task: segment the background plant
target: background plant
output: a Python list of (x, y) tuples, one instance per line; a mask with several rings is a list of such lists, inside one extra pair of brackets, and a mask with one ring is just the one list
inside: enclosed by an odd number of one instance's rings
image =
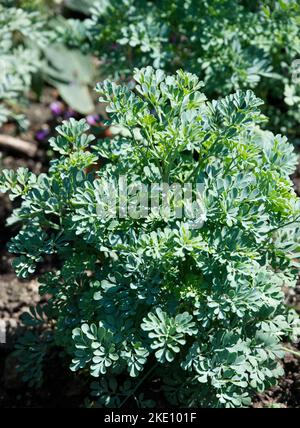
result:
[(65, 40), (72, 46), (78, 46), (97, 55), (102, 61), (101, 70), (117, 78), (130, 78), (133, 68), (150, 65), (173, 72), (180, 67), (197, 74), (205, 83), (206, 93), (213, 98), (226, 95), (238, 89), (252, 88), (265, 102), (264, 109), (270, 120), (272, 129), (286, 133), (295, 141), (299, 141), (299, 105), (300, 87), (299, 82), (292, 79), (292, 62), (300, 57), (300, 18), (298, 2), (283, 0), (252, 1), (238, 0), (213, 0), (193, 1), (167, 0), (162, 2), (154, 0), (102, 0), (100, 1), (86, 1), (80, 11), (91, 15), (85, 21), (69, 20), (60, 32)]
[(89, 91), (94, 79), (94, 70), (90, 55), (84, 55), (75, 49), (71, 50), (56, 42), (55, 30), (61, 11), (51, 9), (51, 2), (38, 1), (38, 2), (5, 2), (0, 5), (0, 64), (1, 68), (0, 83), (0, 126), (8, 120), (16, 120), (24, 128), (27, 124), (26, 116), (23, 112), (28, 104), (28, 94), (31, 89), (40, 97), (46, 83), (50, 84), (58, 89), (60, 95), (72, 109), (86, 115), (94, 111), (94, 105)]
[(0, 63), (1, 67), (0, 84), (0, 126), (10, 118), (17, 120), (24, 127), (26, 123), (19, 107), (20, 103), (25, 100), (25, 96), (31, 87), (33, 77), (42, 66), (41, 59), (41, 49), (47, 45), (50, 35), (46, 28), (45, 23), (37, 12), (28, 12), (22, 9), (13, 7), (6, 7), (0, 4)]
[[(289, 178), (296, 164), (296, 156), (286, 138), (260, 129), (258, 125), (266, 120), (258, 108), (263, 103), (250, 91), (240, 91), (217, 101), (208, 102), (201, 91), (203, 85), (195, 75), (180, 71), (168, 77), (163, 71), (148, 67), (134, 72), (135, 90), (106, 81), (96, 86), (113, 122), (122, 128), (121, 134), (108, 141), (95, 141), (85, 121), (70, 120), (57, 129), (59, 135), (49, 142), (59, 156), (51, 162), (49, 173), (37, 176), (24, 169), (3, 172), (1, 189), (22, 202), (9, 221), (23, 225), (21, 231), (10, 243), (9, 250), (17, 255), (13, 265), (19, 277), (24, 278), (33, 273), (46, 255), (57, 254), (61, 267), (40, 277), (40, 293), (52, 296), (41, 312), (34, 312), (25, 320), (30, 327), (43, 317), (51, 324), (52, 346), (60, 346), (68, 353), (72, 371), (88, 371), (93, 379), (92, 392), (100, 406), (122, 407), (132, 396), (141, 405), (153, 405), (140, 395), (142, 382), (160, 379), (162, 389), (171, 404), (192, 407), (237, 407), (250, 405), (252, 395), (273, 385), (282, 374), (280, 359), (284, 354), (281, 341), (290, 336), (295, 341), (299, 333), (299, 317), (285, 306), (283, 288), (295, 286), (298, 272), (300, 205)], [(193, 195), (202, 207), (204, 225), (199, 229), (192, 228), (187, 214), (181, 220), (160, 210), (143, 219), (129, 217), (99, 216), (99, 206), (107, 204), (107, 183), (113, 186), (125, 172), (129, 184), (142, 182), (146, 185), (156, 182), (204, 184), (204, 193)], [(33, 383), (39, 383), (45, 351), (40, 343), (36, 351), (35, 337), (23, 341), (18, 351), (20, 361), (26, 361), (25, 376)], [(94, 166), (99, 159), (107, 159), (102, 169)], [(140, 208), (133, 196), (129, 201), (136, 211)], [(85, 172), (94, 165), (92, 173)]]

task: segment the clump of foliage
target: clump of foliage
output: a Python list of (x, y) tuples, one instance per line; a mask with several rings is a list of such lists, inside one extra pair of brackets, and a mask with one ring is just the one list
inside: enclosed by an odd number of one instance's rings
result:
[(266, 112), (272, 122), (272, 128), (289, 134), (293, 138), (299, 137), (295, 129), (299, 124), (299, 114), (300, 80), (293, 80), (293, 62), (300, 58), (300, 35), (299, 3), (293, 0), (244, 1), (236, 0), (209, 0), (197, 1), (167, 0), (163, 1), (151, 0), (99, 0), (92, 3), (91, 16), (83, 22), (71, 20), (62, 32), (72, 44), (76, 42), (85, 49), (90, 50), (102, 59), (102, 69), (117, 77), (130, 77), (133, 67), (141, 67), (149, 65), (173, 72), (180, 67), (197, 74), (205, 83), (206, 93), (211, 97), (224, 96), (238, 89), (251, 88), (266, 102)]
[(60, 16), (56, 11), (51, 9), (51, 2), (38, 1), (36, 2), (21, 2), (19, 7), (14, 7), (10, 4), (0, 5), (0, 65), (1, 69), (0, 82), (0, 126), (8, 120), (16, 120), (23, 127), (27, 126), (26, 117), (21, 113), (28, 102), (27, 96), (30, 89), (34, 90), (37, 95), (41, 95), (45, 81), (58, 89), (60, 95), (71, 108), (83, 114), (93, 113), (94, 107), (90, 94), (89, 87), (93, 79), (93, 68), (91, 57), (83, 54), (77, 50), (68, 49), (61, 44), (57, 44), (54, 31)]
[[(61, 267), (40, 277), (40, 293), (52, 296), (43, 308), (32, 312), (25, 320), (31, 327), (46, 317), (53, 325), (53, 345), (62, 347), (69, 356), (72, 371), (89, 372), (93, 379), (92, 392), (100, 406), (121, 406), (131, 397), (135, 397), (142, 406), (153, 405), (142, 393), (142, 382), (160, 379), (162, 389), (170, 403), (190, 407), (235, 407), (248, 406), (254, 393), (271, 387), (283, 373), (280, 361), (284, 354), (281, 342), (288, 337), (295, 339), (299, 333), (299, 317), (284, 305), (283, 287), (294, 287), (298, 273), (300, 205), (289, 177), (296, 164), (296, 156), (286, 138), (260, 129), (265, 119), (258, 108), (263, 103), (250, 91), (240, 91), (217, 101), (208, 102), (201, 91), (203, 85), (195, 75), (180, 71), (173, 76), (149, 67), (134, 72), (135, 90), (106, 81), (96, 86), (112, 120), (123, 131), (111, 140), (94, 141), (85, 120), (64, 122), (57, 130), (59, 135), (49, 143), (60, 156), (51, 162), (49, 173), (37, 176), (21, 168), (18, 172), (4, 171), (1, 188), (22, 202), (10, 220), (24, 225), (18, 235), (12, 240), (8, 249), (18, 255), (13, 264), (18, 275), (22, 278), (34, 273), (45, 255), (56, 254)], [(133, 215), (115, 215), (107, 209), (120, 177), (126, 174), (128, 185), (161, 183), (193, 183), (193, 197), (200, 208), (202, 227), (194, 227), (186, 203), (182, 219), (161, 209), (141, 219), (134, 215), (141, 207), (134, 193), (128, 196)], [(36, 364), (44, 361), (45, 349), (31, 336), (19, 346), (18, 353), (26, 363), (27, 380), (39, 382), (41, 374)], [(107, 159), (103, 167), (98, 167), (98, 159)], [(122, 206), (122, 198), (117, 195), (117, 205)], [(200, 183), (202, 187), (200, 194), (195, 186)], [(177, 205), (171, 196), (171, 206)], [(99, 214), (103, 208), (105, 216)]]
[(10, 118), (18, 121), (23, 127), (26, 123), (24, 117), (20, 112), (20, 101), (24, 101), (25, 97), (31, 86), (33, 77), (41, 68), (41, 49), (47, 45), (49, 40), (50, 34), (45, 27), (45, 23), (38, 12), (29, 12), (20, 8), (10, 7), (6, 7), (0, 4), (0, 67), (1, 71), (0, 78), (0, 126)]

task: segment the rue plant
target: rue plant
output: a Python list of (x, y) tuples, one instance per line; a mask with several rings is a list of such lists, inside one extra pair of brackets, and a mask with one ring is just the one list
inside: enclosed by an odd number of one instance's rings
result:
[[(252, 395), (274, 385), (283, 372), (280, 360), (284, 355), (282, 342), (289, 338), (296, 340), (299, 333), (299, 317), (284, 304), (284, 289), (295, 286), (298, 273), (300, 204), (289, 177), (298, 161), (287, 138), (259, 129), (265, 118), (258, 109), (262, 103), (251, 91), (239, 91), (217, 101), (207, 101), (201, 90), (203, 85), (195, 75), (180, 71), (173, 75), (148, 67), (134, 72), (133, 90), (106, 80), (97, 86), (101, 101), (106, 103), (110, 121), (121, 130), (113, 139), (95, 141), (85, 120), (64, 122), (57, 130), (59, 135), (49, 142), (58, 155), (51, 163), (49, 173), (36, 176), (27, 170), (3, 171), (1, 188), (21, 203), (9, 221), (23, 226), (17, 236), (12, 239), (8, 249), (16, 255), (13, 265), (19, 277), (25, 278), (35, 272), (39, 277), (41, 295), (51, 296), (43, 307), (32, 308), (31, 313), (24, 316), (24, 321), (31, 329), (18, 346), (17, 352), (25, 378), (33, 384), (41, 383), (43, 365), (47, 364), (47, 348), (61, 346), (72, 369), (92, 377), (92, 395), (100, 406), (119, 407), (135, 398), (140, 406), (154, 405), (147, 395), (154, 381), (171, 404), (188, 407), (233, 407), (250, 406)], [(112, 193), (124, 175), (131, 189), (150, 187), (155, 183), (167, 183), (170, 191), (162, 193), (162, 199), (168, 198), (170, 210), (158, 207), (142, 218), (138, 214), (148, 200), (133, 190), (127, 195), (128, 213), (124, 215), (124, 199), (121, 193)], [(184, 186), (191, 183), (193, 202), (175, 199), (174, 184)], [(49, 255), (54, 255), (58, 267), (43, 275), (39, 274), (38, 265)], [(191, 219), (190, 210), (196, 206), (199, 217)], [(116, 199), (117, 212), (111, 209), (111, 199)], [(173, 208), (183, 208), (180, 217)]]
[(300, 57), (300, 9), (299, 2), (292, 0), (243, 1), (239, 0), (163, 0), (87, 0), (83, 6), (84, 12), (90, 15), (85, 21), (71, 20), (58, 31), (69, 44), (78, 46), (99, 56), (102, 62), (101, 71), (105, 70), (114, 76), (131, 78), (133, 67), (152, 65), (172, 73), (179, 67), (196, 74), (205, 82), (206, 94), (212, 97), (224, 96), (238, 89), (255, 88), (255, 93), (266, 102), (264, 108), (272, 124), (272, 128), (288, 134), (292, 138), (299, 142), (299, 135), (296, 130), (299, 125), (300, 69), (299, 61)]
[(45, 23), (41, 16), (38, 12), (31, 12), (15, 7), (6, 7), (0, 4), (0, 67), (1, 71), (0, 76), (0, 126), (9, 119), (13, 119), (19, 122), (22, 127), (26, 127), (26, 120), (20, 109), (20, 103), (25, 100), (28, 92), (31, 87), (33, 76), (42, 68), (41, 55), (41, 49), (46, 47), (49, 42), (50, 33), (45, 27)]

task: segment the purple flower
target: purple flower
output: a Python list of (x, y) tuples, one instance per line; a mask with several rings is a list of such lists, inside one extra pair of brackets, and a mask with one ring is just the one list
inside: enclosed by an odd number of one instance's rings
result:
[(87, 123), (92, 126), (97, 126), (99, 122), (99, 116), (97, 115), (90, 115), (86, 116)]
[(170, 37), (170, 41), (172, 44), (176, 44), (177, 42), (177, 35), (173, 33), (173, 35), (172, 33)]
[(110, 47), (112, 51), (113, 50), (118, 50), (120, 46), (118, 43), (112, 43)]
[(70, 107), (64, 114), (64, 119), (69, 119), (75, 117), (79, 116), (77, 115), (79, 114), (72, 109)]
[(35, 134), (35, 138), (36, 140), (41, 142), (42, 141), (43, 141), (48, 137), (50, 132), (48, 128), (44, 128), (46, 129), (41, 129), (36, 132)]
[(59, 102), (60, 101), (55, 101), (50, 104), (50, 109), (53, 115), (55, 116), (59, 116), (63, 113), (64, 109), (64, 107), (63, 103)]

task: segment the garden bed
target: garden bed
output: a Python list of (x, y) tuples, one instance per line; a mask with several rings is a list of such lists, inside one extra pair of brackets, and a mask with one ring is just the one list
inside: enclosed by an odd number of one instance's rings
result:
[[(296, 0), (256, 1), (217, 0), (194, 2), (148, 0), (128, 6), (128, 0), (108, 1), (100, 5), (95, 0), (9, 0), (0, 5), (0, 174), (0, 190), (0, 243), (0, 407), (69, 407), (156, 408), (205, 407), (300, 408), (300, 319), (299, 238), (300, 205), (291, 187), (300, 195), (300, 159), (293, 151), (299, 149), (299, 93), (300, 5)], [(152, 192), (145, 201), (130, 192), (141, 184)], [(155, 197), (169, 208), (151, 212)], [(168, 184), (171, 193), (161, 192), (160, 184), (152, 194), (153, 183)], [(189, 198), (185, 186), (196, 186)], [(184, 195), (173, 188), (184, 185)], [(119, 181), (126, 176), (126, 191)], [(12, 212), (15, 221), (7, 222)], [(124, 209), (124, 192), (128, 206)]]
[[(16, 369), (16, 362), (13, 352), (16, 341), (24, 332), (24, 328), (20, 324), (20, 317), (30, 306), (42, 301), (38, 293), (38, 284), (35, 278), (28, 281), (22, 281), (17, 279), (11, 266), (12, 256), (7, 252), (6, 247), (7, 242), (14, 233), (14, 229), (5, 227), (6, 219), (12, 208), (11, 203), (6, 196), (1, 195), (0, 216), (0, 313), (7, 326), (7, 343), (0, 345), (0, 407), (41, 407), (45, 408), (64, 407), (76, 407), (83, 406), (88, 395), (89, 387), (88, 383), (82, 375), (74, 375), (68, 369), (66, 359), (61, 358), (60, 349), (54, 349), (47, 359), (47, 363), (45, 367), (45, 379), (42, 387), (38, 389), (31, 388), (23, 383)], [(39, 173), (46, 170), (48, 165), (47, 146), (45, 141), (36, 141), (36, 135), (40, 130), (47, 129), (47, 137), (53, 133), (57, 122), (53, 120), (49, 107), (50, 102), (56, 97), (55, 91), (48, 90), (42, 103), (33, 103), (29, 111), (32, 125), (29, 131), (20, 137), (37, 145), (36, 157), (32, 158), (9, 150), (4, 152), (3, 166), (15, 169), (20, 166), (27, 167), (34, 172)], [(300, 408), (300, 359), (290, 354), (285, 357), (283, 362), (285, 373), (278, 386), (262, 394), (258, 394), (254, 400), (253, 407), (257, 408), (268, 407), (284, 407)], [(300, 282), (295, 290), (289, 290), (286, 295), (287, 303), (300, 313)], [(300, 163), (298, 169), (293, 178), (296, 190), (300, 195)], [(51, 269), (51, 260), (47, 260), (39, 270), (44, 271)], [(3, 130), (7, 133), (12, 133), (14, 129), (9, 127)], [(163, 396), (160, 403), (164, 403)]]

